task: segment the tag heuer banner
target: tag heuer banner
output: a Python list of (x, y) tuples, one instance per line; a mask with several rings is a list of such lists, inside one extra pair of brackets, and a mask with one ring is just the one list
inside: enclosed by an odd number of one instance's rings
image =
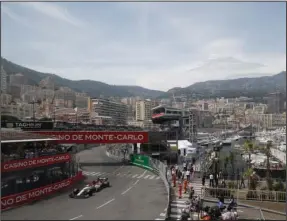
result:
[(25, 129), (34, 130), (46, 130), (53, 129), (53, 122), (40, 122), (27, 121), (23, 122), (1, 122), (1, 127), (4, 128), (17, 128), (25, 130)]

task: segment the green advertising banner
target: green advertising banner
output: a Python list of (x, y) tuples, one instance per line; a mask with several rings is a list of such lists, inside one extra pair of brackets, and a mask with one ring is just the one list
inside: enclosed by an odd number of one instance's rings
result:
[(147, 169), (153, 170), (153, 169), (150, 165), (149, 157), (147, 156), (135, 154), (131, 155), (131, 163), (138, 166), (143, 167)]

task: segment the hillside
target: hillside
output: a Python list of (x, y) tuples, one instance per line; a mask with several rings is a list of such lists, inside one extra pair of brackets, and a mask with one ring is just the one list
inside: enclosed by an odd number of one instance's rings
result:
[(2, 57), (2, 64), (4, 69), (7, 73), (9, 75), (17, 73), (22, 73), (28, 80), (28, 84), (35, 85), (39, 83), (43, 78), (50, 76), (53, 80), (58, 86), (65, 86), (79, 92), (84, 92), (88, 93), (91, 97), (97, 97), (101, 95), (109, 97), (110, 96), (128, 97), (131, 96), (142, 96), (146, 98), (155, 98), (165, 93), (165, 92), (154, 90), (152, 90), (137, 86), (126, 86), (110, 85), (102, 82), (90, 80), (83, 80), (75, 81), (63, 78), (57, 75), (48, 73), (43, 73), (32, 70), (9, 61)]
[(258, 97), (262, 97), (269, 93), (276, 91), (280, 91), (286, 94), (286, 71), (281, 72), (281, 73), (271, 76), (258, 77), (250, 78), (241, 78), (229, 80), (216, 80), (212, 81), (200, 82), (196, 83), (184, 88), (180, 88), (178, 87), (170, 89), (168, 92), (170, 94), (174, 93), (175, 95), (179, 95), (183, 94), (188, 95), (195, 95), (198, 97), (232, 97), (243, 96)]

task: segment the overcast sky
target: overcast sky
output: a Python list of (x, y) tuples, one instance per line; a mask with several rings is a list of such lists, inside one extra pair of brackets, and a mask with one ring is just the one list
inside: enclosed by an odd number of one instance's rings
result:
[(63, 3), (7, 3), (2, 3), (1, 11), (2, 25), (2, 37), (1, 52), (2, 56), (18, 64), (40, 71), (58, 74), (63, 77), (75, 80), (88, 79), (100, 81), (111, 84), (130, 85), (137, 85), (152, 89), (167, 90), (173, 87), (184, 87), (196, 82), (217, 79), (227, 79), (245, 76), (256, 76), (277, 74), (286, 68), (286, 3), (272, 2), (219, 2), (213, 3), (207, 2), (165, 3), (101, 3), (93, 2), (73, 3), (69, 2)]

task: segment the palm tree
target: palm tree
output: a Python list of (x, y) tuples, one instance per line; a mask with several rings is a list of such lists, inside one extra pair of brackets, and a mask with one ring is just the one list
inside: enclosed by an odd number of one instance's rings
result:
[(249, 168), (245, 171), (244, 176), (245, 177), (249, 178), (248, 179), (248, 189), (252, 190), (256, 190), (256, 188), (258, 184), (256, 177), (254, 175), (254, 170), (251, 168)]
[(267, 186), (269, 190), (272, 190), (272, 183), (270, 167), (270, 157), (272, 156), (271, 153), (272, 141), (268, 141), (266, 146), (265, 148), (261, 148), (262, 152), (266, 155), (266, 176)]
[[(254, 143), (248, 140), (248, 141), (245, 142), (244, 147), (244, 153), (245, 151), (248, 155), (248, 171), (252, 170), (251, 169), (251, 155), (254, 151), (256, 148)], [(248, 186), (250, 186), (250, 176), (246, 176), (248, 177)]]
[(235, 161), (234, 153), (231, 151), (230, 150), (229, 157), (229, 161), (231, 165), (232, 171), (232, 176), (234, 180), (234, 174), (235, 176), (234, 169), (234, 159)]

